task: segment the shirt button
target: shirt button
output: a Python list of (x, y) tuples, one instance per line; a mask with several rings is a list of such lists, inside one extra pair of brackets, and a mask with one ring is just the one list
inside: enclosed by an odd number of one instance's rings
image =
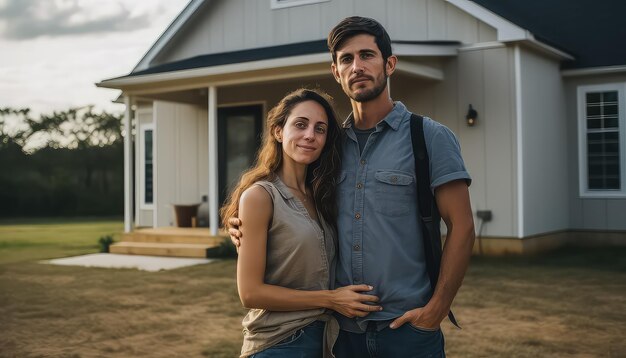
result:
[(360, 249), (360, 245), (354, 245), (354, 249), (355, 251), (359, 251)]
[(360, 281), (360, 277), (354, 277), (354, 282), (357, 283)]
[(361, 218), (361, 214), (360, 213), (356, 213), (355, 216), (356, 219), (360, 219)]
[(392, 178), (391, 176), (391, 180), (394, 184), (395, 183), (398, 181), (398, 177), (394, 176)]
[(366, 161), (365, 160), (361, 160), (360, 163), (361, 165), (365, 165)]
[(356, 187), (358, 188), (356, 189), (362, 189), (363, 185), (362, 183), (358, 183)]

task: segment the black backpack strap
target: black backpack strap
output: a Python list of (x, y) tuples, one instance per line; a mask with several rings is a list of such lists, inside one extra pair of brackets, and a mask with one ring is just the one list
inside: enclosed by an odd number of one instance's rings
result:
[[(441, 265), (442, 249), (440, 225), (440, 215), (437, 206), (430, 188), (430, 171), (429, 158), (425, 141), (423, 125), (423, 117), (418, 115), (412, 114), (410, 123), (412, 144), (415, 163), (415, 168), (417, 184), (417, 192), (420, 218), (421, 222), (427, 271), (433, 294), (438, 280)], [(451, 310), (448, 315), (451, 322), (456, 326), (460, 328)]]

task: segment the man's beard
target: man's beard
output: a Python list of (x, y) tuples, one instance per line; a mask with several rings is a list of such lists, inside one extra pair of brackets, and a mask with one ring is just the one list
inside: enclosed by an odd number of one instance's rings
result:
[(378, 97), (385, 89), (387, 84), (387, 79), (388, 77), (385, 72), (383, 79), (378, 86), (376, 86), (370, 90), (369, 90), (356, 94), (351, 93), (349, 96), (351, 99), (357, 102), (367, 102), (372, 100)]

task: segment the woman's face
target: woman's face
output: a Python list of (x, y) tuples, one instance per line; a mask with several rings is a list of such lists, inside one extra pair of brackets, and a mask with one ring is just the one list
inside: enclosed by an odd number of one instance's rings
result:
[(326, 142), (328, 127), (328, 120), (324, 108), (318, 103), (312, 100), (308, 100), (295, 105), (288, 117), (283, 128), (277, 128), (275, 134), (277, 138), (282, 144), (284, 159), (289, 158), (295, 162), (301, 164), (310, 164), (319, 158)]

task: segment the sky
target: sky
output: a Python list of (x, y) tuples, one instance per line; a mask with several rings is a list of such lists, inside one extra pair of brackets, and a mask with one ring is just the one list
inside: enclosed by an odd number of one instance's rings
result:
[(123, 105), (112, 103), (120, 93), (116, 90), (97, 88), (94, 84), (103, 80), (128, 74), (190, 0), (0, 0), (0, 107), (30, 108), (33, 115), (94, 104), (96, 109), (120, 113), (125, 109)]

